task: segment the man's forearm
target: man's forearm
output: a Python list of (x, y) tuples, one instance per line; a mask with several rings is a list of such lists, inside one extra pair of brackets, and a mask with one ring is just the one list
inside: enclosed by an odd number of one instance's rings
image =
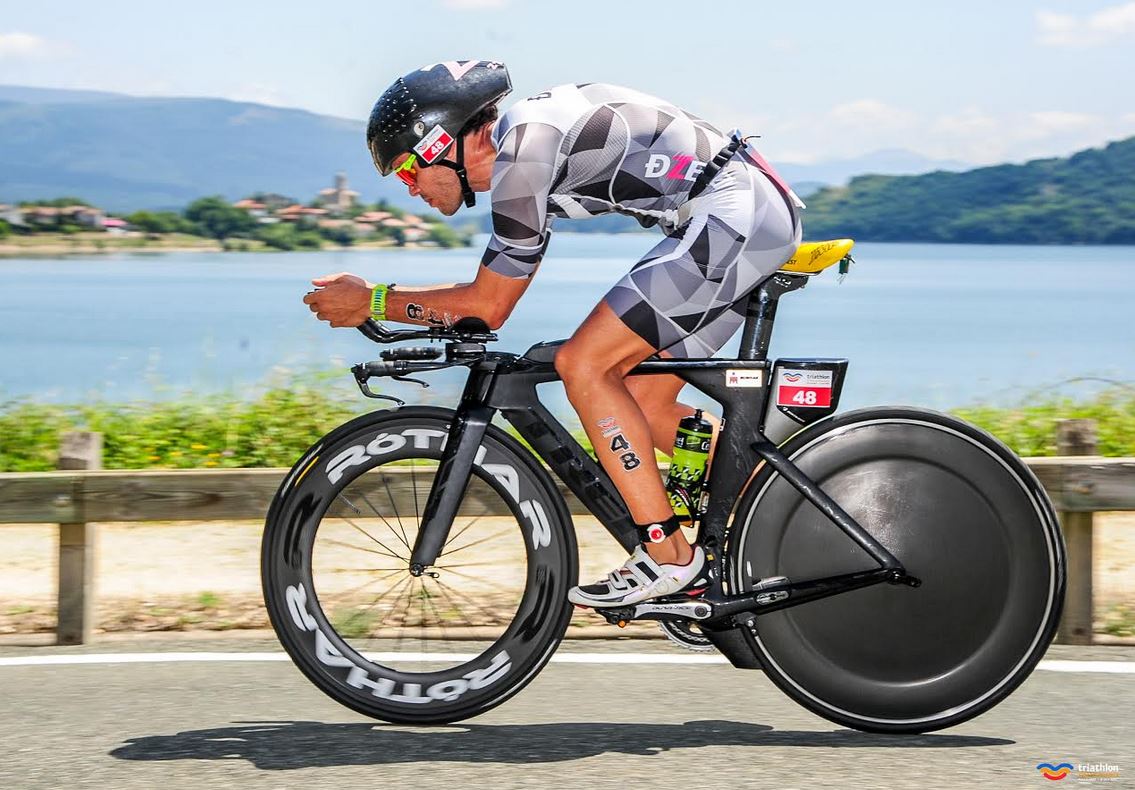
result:
[(491, 322), (491, 317), (479, 314), (484, 312), (484, 305), (477, 298), (471, 283), (429, 286), (397, 286), (386, 294), (386, 320), (432, 326), (450, 326), (465, 317), (475, 316)]

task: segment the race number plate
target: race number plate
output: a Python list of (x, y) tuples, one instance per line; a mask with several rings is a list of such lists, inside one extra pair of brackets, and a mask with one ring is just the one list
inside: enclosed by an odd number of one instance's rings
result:
[(801, 407), (830, 408), (832, 401), (833, 371), (813, 370), (779, 369), (776, 402), (778, 406)]

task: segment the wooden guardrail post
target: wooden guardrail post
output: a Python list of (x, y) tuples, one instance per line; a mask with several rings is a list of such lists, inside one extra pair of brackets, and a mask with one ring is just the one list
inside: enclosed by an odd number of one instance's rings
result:
[[(1087, 645), (1092, 643), (1093, 631), (1093, 512), (1063, 512), (1059, 513), (1067, 550), (1068, 570), (1065, 603), (1057, 637), (1058, 642), (1066, 644)], [(1089, 419), (1066, 419), (1057, 423), (1057, 454), (1063, 456), (1098, 455), (1096, 421)]]
[[(57, 644), (82, 644), (90, 641), (93, 618), (94, 596), (93, 592), (94, 550), (95, 533), (93, 523), (59, 523)], [(76, 432), (63, 434), (57, 467), (61, 470), (96, 470), (102, 468), (102, 434), (88, 432)]]

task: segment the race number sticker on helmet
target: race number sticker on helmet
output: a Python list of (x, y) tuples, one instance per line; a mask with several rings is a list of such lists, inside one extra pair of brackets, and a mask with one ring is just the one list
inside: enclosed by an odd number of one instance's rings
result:
[(833, 380), (833, 371), (781, 369), (778, 376), (777, 387), (777, 406), (785, 406), (827, 408), (831, 406)]
[(453, 141), (453, 137), (443, 128), (439, 125), (435, 125), (431, 131), (412, 148), (427, 164), (431, 164), (438, 159)]

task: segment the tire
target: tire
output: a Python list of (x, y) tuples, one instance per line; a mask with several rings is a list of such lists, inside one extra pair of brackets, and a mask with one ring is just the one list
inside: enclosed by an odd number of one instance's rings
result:
[[(1062, 607), (1066, 572), (1063, 540), (1050, 501), (1035, 477), (1011, 451), (987, 433), (945, 414), (902, 407), (882, 407), (851, 412), (814, 425), (792, 438), (780, 449), (923, 582), (919, 588), (884, 583), (759, 616), (749, 638), (768, 675), (778, 687), (807, 709), (836, 723), (872, 732), (927, 732), (958, 724), (985, 712), (1009, 695), (1031, 672), (1054, 637)], [(731, 590), (747, 590), (758, 579), (782, 574), (796, 581), (878, 567), (870, 557), (766, 464), (742, 495), (728, 542), (726, 559)]]
[(577, 576), (577, 549), (568, 508), (547, 473), (520, 444), (493, 425), (488, 428), (446, 546), (428, 575), (410, 576), (408, 556), (453, 413), (443, 408), (408, 407), (366, 415), (341, 426), (311, 448), (286, 476), (268, 512), (262, 544), (262, 585), (273, 628), (297, 667), (328, 696), (362, 714), (394, 723), (435, 724), (454, 722), (481, 714), (519, 692), (543, 667), (564, 635), (572, 609), (565, 595)]

